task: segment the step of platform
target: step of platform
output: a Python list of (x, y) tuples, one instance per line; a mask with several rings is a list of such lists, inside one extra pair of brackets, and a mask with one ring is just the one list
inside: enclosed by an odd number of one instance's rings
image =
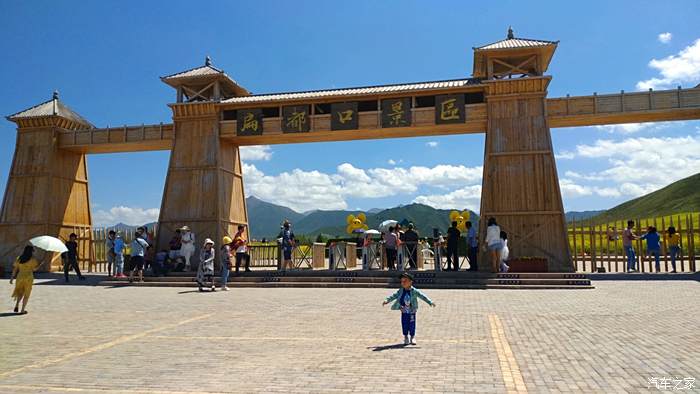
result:
[[(461, 272), (414, 272), (415, 284), (422, 288), (465, 289), (592, 289), (593, 287), (586, 274), (564, 273), (514, 273), (500, 274)], [(303, 271), (281, 272), (277, 271), (253, 272), (229, 277), (229, 287), (295, 288), (395, 288), (400, 284), (396, 272), (376, 271)], [(100, 285), (111, 286), (182, 287), (197, 287), (194, 273), (175, 273), (162, 277), (145, 277), (143, 282), (130, 283), (125, 279), (110, 278), (101, 282)], [(214, 283), (220, 284), (220, 278), (216, 277)]]

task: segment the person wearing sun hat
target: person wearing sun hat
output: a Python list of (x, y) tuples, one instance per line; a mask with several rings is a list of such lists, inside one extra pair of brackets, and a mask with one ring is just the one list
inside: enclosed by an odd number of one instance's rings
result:
[(195, 235), (188, 226), (185, 225), (180, 229), (182, 234), (181, 237), (181, 243), (180, 254), (185, 260), (185, 270), (190, 271), (191, 267), (191, 259), (195, 252)]
[(231, 245), (233, 241), (229, 236), (224, 236), (222, 240), (221, 255), (221, 282), (220, 286), (222, 291), (227, 291), (229, 290), (227, 286), (230, 271), (232, 267), (231, 258), (232, 260)]
[(200, 252), (200, 260), (197, 272), (197, 282), (199, 286), (199, 291), (203, 291), (203, 288), (206, 282), (209, 282), (211, 291), (216, 291), (214, 283), (214, 269), (215, 253), (214, 248), (215, 242), (208, 238), (204, 242), (203, 246)]

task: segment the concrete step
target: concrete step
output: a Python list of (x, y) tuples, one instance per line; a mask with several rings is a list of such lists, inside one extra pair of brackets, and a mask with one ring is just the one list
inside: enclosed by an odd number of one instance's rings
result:
[[(245, 282), (243, 283), (229, 283), (229, 287), (234, 288), (240, 287), (243, 288), (396, 288), (395, 285), (376, 283), (345, 283), (323, 282)], [(420, 288), (429, 289), (593, 289), (593, 285), (536, 284), (453, 284), (435, 283), (429, 284), (420, 284)], [(196, 283), (180, 282), (139, 282), (129, 283), (126, 281), (105, 281), (100, 285), (111, 286), (158, 287), (168, 287), (197, 288)]]
[[(418, 277), (415, 281), (416, 285), (423, 286), (427, 284), (444, 285), (590, 285), (590, 280), (584, 277), (568, 278), (561, 277), (551, 278), (540, 278), (501, 276), (486, 278), (465, 276), (459, 277), (441, 277)], [(332, 283), (363, 284), (373, 284), (385, 286), (397, 286), (399, 282), (398, 278), (384, 277), (337, 277), (325, 276), (321, 277), (305, 276), (238, 276), (229, 278), (229, 282), (233, 285), (245, 284), (276, 283)], [(168, 276), (166, 277), (144, 277), (146, 283), (175, 283), (194, 284), (194, 277)], [(215, 282), (220, 284), (220, 278), (216, 277)], [(105, 282), (118, 281), (115, 278)]]
[[(305, 288), (314, 287), (337, 288), (397, 288), (399, 283), (395, 278), (351, 277), (306, 277), (302, 276), (266, 277), (260, 276), (256, 277), (240, 277), (230, 278), (229, 287), (290, 287)], [(494, 288), (592, 288), (591, 282), (586, 278), (581, 279), (551, 278), (503, 278), (499, 277), (485, 278), (464, 278), (425, 278), (417, 279), (415, 283), (418, 287), (425, 288), (465, 289), (474, 288), (484, 289)], [(125, 286), (176, 287), (198, 287), (193, 277), (146, 277), (143, 282), (130, 283), (126, 280), (114, 278), (100, 282), (100, 285), (109, 286)], [(215, 278), (215, 284), (220, 285), (219, 278)]]

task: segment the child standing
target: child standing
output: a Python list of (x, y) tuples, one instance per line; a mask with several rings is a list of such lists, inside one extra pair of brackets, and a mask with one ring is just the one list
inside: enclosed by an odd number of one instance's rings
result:
[(680, 234), (676, 230), (674, 226), (669, 226), (667, 232), (667, 244), (671, 259), (672, 269), (671, 273), (676, 273), (676, 259), (680, 252)]
[(507, 238), (507, 234), (504, 230), (500, 232), (500, 237), (503, 243), (503, 247), (501, 251), (500, 258), (500, 272), (505, 273), (509, 272), (509, 267), (506, 262), (508, 261), (509, 255), (509, 251)]
[(413, 277), (408, 273), (403, 273), (400, 278), (401, 282), (401, 288), (392, 295), (387, 298), (383, 303), (383, 306), (394, 300), (394, 304), (391, 307), (392, 310), (401, 310), (401, 319), (405, 345), (415, 345), (416, 315), (418, 307), (418, 299), (421, 299), (432, 307), (437, 305), (419, 290), (413, 287)]
[(115, 252), (114, 262), (115, 278), (124, 278), (125, 276), (123, 272), (124, 266), (124, 255), (125, 245), (121, 236), (118, 232), (115, 237), (114, 244), (114, 254)]
[(655, 256), (655, 264), (656, 272), (659, 273), (660, 271), (660, 237), (655, 226), (649, 226), (646, 233), (640, 238), (647, 241), (647, 256)]
[(203, 291), (203, 287), (205, 286), (206, 282), (210, 282), (210, 288), (212, 292), (216, 292), (214, 281), (214, 260), (215, 262), (214, 242), (208, 238), (205, 241), (200, 253), (200, 261), (197, 273), (197, 282), (199, 286), (199, 291)]

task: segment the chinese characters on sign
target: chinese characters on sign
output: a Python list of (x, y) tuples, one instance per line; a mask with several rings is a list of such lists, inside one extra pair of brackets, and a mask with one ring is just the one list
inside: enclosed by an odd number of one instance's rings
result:
[[(404, 98), (381, 99), (381, 127), (385, 128), (402, 127), (412, 126), (412, 100), (409, 96)], [(435, 104), (434, 108), (435, 124), (445, 124), (464, 123), (466, 118), (465, 103), (465, 98), (464, 94), (435, 95)], [(284, 133), (308, 132), (311, 128), (310, 105), (282, 106), (281, 128)], [(330, 103), (331, 113), (331, 130), (359, 130), (359, 119), (358, 102)], [(237, 111), (237, 132), (238, 136), (255, 135), (261, 135), (263, 131), (263, 116), (262, 109), (246, 109)]]
[(411, 125), (411, 98), (400, 98), (396, 99), (386, 99), (381, 101), (382, 113), (382, 127), (403, 127)]
[(440, 95), (436, 96), (435, 105), (435, 123), (438, 124), (465, 123), (465, 102), (463, 93), (458, 95)]
[(331, 130), (353, 130), (358, 129), (359, 125), (358, 102), (349, 102), (347, 103), (331, 103)]
[(306, 132), (310, 131), (310, 107), (307, 105), (301, 105), (299, 106), (291, 106), (283, 107), (282, 131), (285, 133)]
[(262, 109), (246, 109), (237, 111), (237, 135), (241, 136), (256, 135), (262, 135), (263, 131), (263, 116)]

